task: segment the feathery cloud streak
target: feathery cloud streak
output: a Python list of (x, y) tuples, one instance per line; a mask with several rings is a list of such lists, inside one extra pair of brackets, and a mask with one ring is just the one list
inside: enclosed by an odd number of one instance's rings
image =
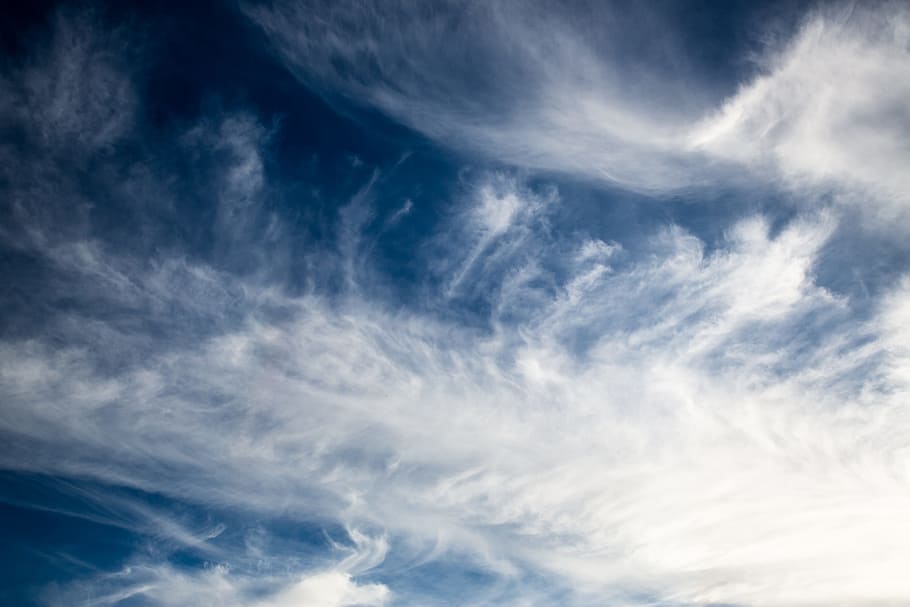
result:
[[(192, 526), (129, 499), (90, 495), (99, 522), (165, 538), (176, 547), (204, 555), (207, 566), (192, 567), (141, 549), (121, 569), (91, 575), (44, 595), (48, 603), (180, 605), (199, 601), (238, 606), (446, 604), (454, 597), (408, 585), (410, 573), (428, 564), (483, 569), (499, 583), (476, 604), (877, 604), (910, 600), (903, 570), (910, 529), (908, 389), (910, 385), (910, 282), (900, 279), (865, 308), (819, 284), (814, 269), (837, 237), (841, 208), (807, 208), (782, 222), (753, 212), (722, 226), (723, 237), (712, 243), (680, 224), (654, 223), (633, 248), (601, 237), (591, 225), (557, 229), (557, 214), (574, 200), (513, 170), (474, 170), (440, 201), (439, 223), (419, 234), (412, 250), (420, 272), (411, 301), (395, 301), (380, 289), (393, 270), (381, 266), (370, 245), (413, 219), (418, 202), (380, 206), (383, 180), (392, 169), (369, 170), (332, 217), (331, 238), (299, 248), (290, 221), (273, 202), (284, 192), (269, 169), (272, 139), (279, 131), (248, 110), (219, 111), (146, 139), (136, 76), (121, 62), (123, 40), (88, 21), (61, 19), (45, 54), (4, 81), (4, 119), (25, 142), (5, 145), (3, 246), (41, 269), (30, 296), (40, 309), (17, 311), (22, 326), (0, 340), (0, 465), (3, 469), (93, 481), (260, 519), (284, 517), (335, 525), (349, 537), (308, 562), (274, 540), (232, 541), (230, 524)], [(200, 247), (173, 236), (189, 199), (202, 201), (193, 226), (211, 237)], [(285, 277), (294, 264), (319, 269), (303, 289)], [(101, 206), (119, 209), (127, 230), (112, 229), (99, 216)], [(445, 82), (425, 84), (428, 100), (449, 91)], [(344, 277), (331, 289), (319, 282), (330, 274)]]
[(779, 181), (800, 191), (847, 191), (844, 200), (904, 221), (910, 192), (903, 168), (910, 162), (907, 146), (910, 119), (905, 112), (910, 54), (907, 43), (908, 13), (901, 3), (843, 4), (817, 8), (801, 16), (779, 16), (770, 23), (789, 18), (803, 23), (786, 43), (753, 25), (753, 37), (773, 40), (752, 59), (754, 67), (738, 91), (728, 92), (711, 81), (707, 71), (683, 45), (682, 28), (665, 11), (613, 4), (557, 6), (533, 3), (440, 3), (416, 11), (409, 3), (340, 2), (332, 4), (280, 2), (270, 6), (252, 5), (246, 9), (296, 76), (330, 98), (371, 105), (430, 137), (493, 160), (613, 182), (639, 191), (660, 192), (732, 180)]

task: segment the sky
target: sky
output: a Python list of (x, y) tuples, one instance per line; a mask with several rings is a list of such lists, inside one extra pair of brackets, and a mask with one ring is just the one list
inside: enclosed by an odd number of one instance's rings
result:
[(444, 0), (238, 0), (153, 2), (19, 2), (5, 8), (0, 34), (0, 604), (55, 607), (611, 607), (888, 606), (910, 604), (910, 99), (910, 4), (897, 1), (839, 2)]

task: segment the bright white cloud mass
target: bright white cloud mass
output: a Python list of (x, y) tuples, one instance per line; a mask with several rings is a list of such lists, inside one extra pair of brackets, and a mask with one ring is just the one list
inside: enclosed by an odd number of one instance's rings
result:
[[(0, 82), (3, 309), (0, 337), (0, 496), (12, 541), (4, 554), (9, 600), (26, 604), (278, 607), (549, 605), (900, 605), (910, 601), (910, 249), (907, 244), (910, 195), (910, 14), (901, 3), (777, 6), (720, 19), (714, 5), (621, 4), (289, 2), (237, 5), (209, 24), (215, 39), (246, 41), (218, 68), (221, 48), (185, 40), (169, 51), (155, 38), (185, 18), (153, 14), (144, 28), (111, 8), (64, 5), (28, 22), (21, 48), (8, 50)], [(54, 520), (60, 544), (45, 544), (42, 520)], [(185, 104), (190, 81), (199, 81), (198, 101)], [(719, 49), (743, 56), (720, 66)], [(36, 558), (28, 576), (14, 564)]]

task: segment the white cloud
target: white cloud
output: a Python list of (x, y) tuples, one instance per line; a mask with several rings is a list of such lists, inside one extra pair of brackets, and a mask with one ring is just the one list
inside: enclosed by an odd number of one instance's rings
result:
[[(793, 39), (782, 48), (769, 43), (758, 55), (759, 74), (742, 83), (737, 93), (724, 100), (709, 83), (713, 74), (697, 68), (678, 39), (680, 28), (659, 11), (607, 3), (574, 10), (547, 5), (437, 3), (432, 11), (415, 10), (406, 3), (339, 2), (317, 8), (280, 1), (269, 7), (248, 7), (248, 15), (261, 27), (287, 66), (303, 82), (330, 99), (370, 105), (430, 137), (501, 162), (612, 182), (642, 192), (664, 192), (728, 182), (778, 184), (809, 199), (833, 192), (846, 203), (868, 209), (881, 226), (898, 217), (905, 224), (910, 185), (905, 168), (910, 160), (910, 122), (905, 101), (910, 94), (909, 12), (899, 3), (837, 3), (794, 18), (804, 20)], [(762, 39), (764, 23), (751, 23), (751, 36)], [(659, 41), (642, 49), (639, 39)]]
[[(115, 573), (95, 578), (90, 581), (53, 589), (45, 594), (45, 602), (50, 605), (78, 605), (82, 607), (101, 607), (121, 604), (125, 601), (140, 599), (148, 604), (164, 607), (179, 607), (190, 604), (230, 607), (383, 607), (392, 595), (383, 584), (359, 584), (345, 571), (329, 570), (304, 574), (294, 581), (275, 579), (259, 579), (235, 575), (225, 566), (214, 566), (200, 572), (188, 573), (165, 566), (136, 564)], [(278, 586), (279, 591), (262, 590), (269, 585)], [(267, 598), (255, 598), (263, 593), (267, 594)]]
[[(328, 566), (300, 571), (296, 555), (257, 554), (254, 559), (257, 567), (235, 569), (231, 563), (242, 564), (243, 559), (226, 551), (210, 551), (205, 554), (216, 561), (194, 570), (183, 570), (157, 561), (150, 555), (135, 557), (127, 566), (116, 572), (99, 574), (60, 585), (54, 584), (44, 592), (43, 601), (49, 605), (78, 605), (82, 607), (98, 607), (118, 605), (129, 600), (164, 607), (176, 607), (189, 604), (231, 607), (383, 607), (392, 597), (391, 591), (382, 583), (359, 583), (356, 578), (381, 564), (388, 549), (384, 536), (370, 537), (354, 529), (348, 531), (354, 543), (350, 546), (333, 544), (332, 553), (349, 553), (346, 557)], [(129, 510), (147, 510), (146, 506), (112, 495), (96, 496), (98, 510), (103, 512), (109, 508)], [(161, 528), (174, 528), (176, 523), (154, 514), (147, 518)], [(187, 531), (181, 530), (174, 538), (187, 535)], [(232, 552), (244, 552), (242, 547), (233, 547)], [(272, 561), (283, 560), (282, 565), (272, 566)], [(133, 530), (144, 531), (140, 525)], [(106, 524), (111, 521), (95, 520)]]
[[(825, 604), (841, 599), (857, 605), (910, 599), (902, 571), (910, 529), (907, 496), (907, 357), (896, 332), (907, 297), (902, 287), (882, 302), (881, 313), (866, 321), (854, 319), (844, 303), (813, 283), (812, 268), (833, 227), (829, 217), (799, 219), (774, 236), (760, 217), (735, 224), (720, 250), (708, 254), (700, 240), (676, 227), (653, 235), (649, 253), (630, 265), (611, 267), (610, 246), (583, 243), (564, 260), (578, 265), (550, 293), (541, 280), (513, 281), (506, 294), (525, 320), (494, 322), (498, 331), (486, 336), (420, 315), (391, 313), (356, 294), (342, 303), (317, 297), (279, 298), (286, 321), (267, 321), (255, 300), (245, 300), (246, 322), (211, 339), (153, 357), (140, 367), (105, 378), (86, 351), (52, 350), (39, 342), (5, 345), (2, 351), (3, 429), (31, 445), (28, 460), (7, 451), (3, 465), (56, 473), (89, 475), (206, 503), (228, 503), (265, 512), (290, 509), (308, 516), (336, 516), (345, 524), (381, 527), (410, 546), (435, 546), (436, 559), (452, 551), (472, 555), (506, 578), (527, 570), (560, 576), (582, 602), (589, 591), (606, 600), (646, 594), (684, 603)], [(373, 557), (286, 586), (262, 604), (284, 605), (313, 598), (383, 604), (387, 590), (346, 577), (382, 561), (382, 546)], [(167, 586), (138, 582), (138, 591), (164, 605), (177, 604), (201, 587), (227, 604), (234, 587), (223, 572), (209, 571), (204, 578), (173, 572)], [(491, 242), (479, 256), (485, 282), (510, 274), (483, 262), (492, 257), (503, 263), (553, 254), (544, 233), (531, 230), (519, 248), (512, 241)], [(147, 467), (149, 458), (170, 470), (166, 480)], [(517, 209), (535, 205), (516, 187)]]
[[(571, 172), (647, 190), (690, 182), (684, 171), (686, 160), (675, 153), (675, 142), (683, 135), (681, 119), (701, 105), (700, 93), (691, 90), (685, 79), (689, 73), (670, 41), (672, 25), (648, 10), (605, 5), (596, 26), (546, 4), (473, 4), (456, 1), (437, 3), (432, 10), (416, 10), (407, 3), (339, 2), (308, 6), (287, 2), (246, 7), (247, 13), (263, 30), (295, 76), (330, 98), (344, 97), (357, 103), (373, 105), (424, 134), (495, 159), (530, 167)], [(634, 45), (640, 36), (663, 37), (665, 45), (652, 47), (660, 67), (639, 63), (631, 70), (624, 61), (624, 45)], [(658, 72), (672, 62), (675, 71)]]
[[(25, 229), (15, 244), (70, 280), (58, 290), (86, 305), (57, 310), (44, 333), (0, 343), (0, 467), (71, 476), (157, 492), (196, 504), (345, 524), (355, 545), (331, 564), (256, 572), (231, 568), (238, 556), (217, 547), (221, 524), (198, 529), (125, 503), (126, 515), (101, 519), (199, 550), (218, 563), (202, 570), (181, 570), (138, 556), (129, 568), (49, 593), (51, 604), (111, 605), (138, 598), (157, 605), (382, 605), (392, 603), (395, 586), (364, 581), (392, 554), (405, 565), (465, 555), (498, 579), (518, 579), (527, 572), (571, 589), (564, 602), (636, 601), (638, 596), (686, 604), (869, 605), (910, 601), (905, 548), (910, 542), (910, 454), (908, 316), (910, 292), (905, 279), (894, 286), (866, 318), (816, 283), (812, 273), (837, 224), (836, 214), (805, 214), (774, 230), (761, 215), (737, 221), (714, 250), (677, 225), (653, 231), (633, 258), (617, 245), (585, 236), (560, 240), (546, 228), (557, 195), (495, 173), (466, 188), (463, 204), (432, 243), (443, 260), (425, 260), (440, 285), (419, 310), (391, 309), (372, 294), (361, 240), (376, 174), (341, 213), (337, 258), (326, 264), (344, 274), (345, 287), (338, 296), (286, 293), (260, 275), (161, 252), (148, 264), (118, 253), (83, 228), (60, 238), (31, 213), (14, 216)], [(213, 169), (222, 262), (238, 252), (265, 259), (261, 239), (242, 240), (268, 186), (262, 149), (268, 134), (248, 115), (209, 122), (185, 137), (185, 149), (211, 148), (227, 158)], [(586, 162), (600, 133), (575, 138), (587, 121), (553, 133), (568, 148), (541, 151), (533, 139), (510, 139), (504, 149), (539, 165), (598, 173)], [(463, 295), (489, 305), (483, 328), (432, 314)], [(607, 136), (655, 141), (648, 128), (621, 114), (606, 119)], [(634, 183), (653, 169), (618, 151), (603, 165)], [(372, 37), (349, 51), (405, 71), (405, 94), (415, 67), (372, 54)], [(519, 586), (499, 603), (531, 601), (531, 592)], [(440, 124), (455, 131), (463, 109), (441, 114)], [(813, 178), (826, 173), (798, 157), (795, 166)], [(575, 45), (558, 37), (554, 57), (575, 53)], [(68, 201), (63, 187), (45, 200), (49, 207)], [(741, 159), (747, 165), (766, 152), (760, 144)], [(76, 137), (76, 146), (95, 151), (101, 143)], [(101, 125), (102, 141), (126, 132)], [(389, 90), (388, 109), (409, 100)], [(544, 131), (567, 115), (560, 110), (544, 122)], [(442, 99), (450, 82), (429, 83)], [(518, 37), (518, 51), (534, 52), (526, 37)], [(536, 54), (555, 80), (563, 75)]]
[(378, 584), (358, 585), (352, 582), (350, 575), (339, 572), (327, 572), (305, 578), (293, 586), (283, 591), (275, 597), (256, 604), (262, 607), (352, 607), (358, 606), (369, 607), (380, 607), (386, 604), (389, 594), (388, 590), (385, 586)]
[(504, 263), (515, 264), (514, 253), (523, 250), (533, 234), (533, 224), (540, 220), (548, 205), (555, 203), (558, 198), (554, 192), (540, 194), (521, 187), (515, 179), (500, 173), (493, 173), (468, 188), (467, 211), (453, 228), (462, 232), (453, 240), (447, 235), (442, 243), (447, 249), (444, 263), (456, 265), (455, 269), (445, 268), (450, 272), (445, 293), (449, 297), (455, 297), (465, 280), (472, 276), (475, 288), (488, 288), (482, 277)]
[(768, 58), (767, 73), (744, 85), (738, 93), (725, 102), (721, 110), (703, 121), (691, 134), (691, 145), (719, 158), (778, 173), (795, 186), (841, 185), (860, 199), (859, 204), (883, 205), (888, 220), (910, 203), (910, 177), (906, 168), (910, 163), (910, 121), (906, 101), (910, 94), (910, 13), (899, 3), (867, 5), (857, 4), (825, 9), (808, 19), (788, 47)]

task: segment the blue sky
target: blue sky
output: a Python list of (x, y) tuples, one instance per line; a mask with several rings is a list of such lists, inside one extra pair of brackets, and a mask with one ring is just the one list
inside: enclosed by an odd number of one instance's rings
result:
[(270, 2), (19, 3), (0, 24), (0, 511), (0, 603), (9, 605), (298, 607), (891, 605), (910, 602), (910, 245), (910, 10), (901, 2), (398, 2), (277, 0)]

